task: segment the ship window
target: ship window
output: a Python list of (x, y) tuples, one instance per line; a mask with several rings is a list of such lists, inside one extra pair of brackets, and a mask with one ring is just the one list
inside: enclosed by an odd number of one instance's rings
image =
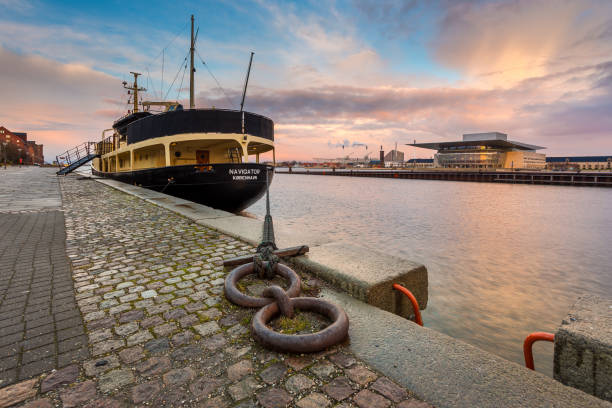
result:
[(181, 152), (180, 151), (176, 151), (175, 153), (175, 157), (179, 158), (181, 156)]

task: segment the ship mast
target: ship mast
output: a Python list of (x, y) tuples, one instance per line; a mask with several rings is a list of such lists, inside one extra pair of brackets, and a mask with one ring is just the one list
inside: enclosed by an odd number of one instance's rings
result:
[(250, 59), (248, 67), (244, 85), (242, 97), (241, 102), (240, 109), (241, 113), (243, 110), (245, 99), (250, 73), (253, 58), (254, 52), (251, 52)]
[(243, 110), (248, 84), (250, 73), (253, 58), (254, 52), (251, 52), (250, 59), (248, 67), (246, 76), (245, 81), (240, 108), (241, 119), (242, 127), (242, 132), (245, 136), (244, 135), (244, 140), (246, 140), (246, 132), (245, 123), (244, 110)]
[(129, 90), (128, 91), (128, 95), (132, 90), (133, 94), (133, 112), (131, 113), (135, 113), (139, 111), (138, 104), (138, 92), (141, 91), (145, 91), (147, 90), (143, 87), (138, 88), (137, 77), (142, 74), (140, 73), (134, 72), (130, 72), (134, 77), (134, 82), (132, 86), (130, 87), (127, 86), (127, 82), (124, 81), (123, 84), (124, 88)]
[(194, 96), (194, 40), (194, 17), (195, 16), (191, 15), (191, 36), (190, 59), (190, 109), (195, 109)]

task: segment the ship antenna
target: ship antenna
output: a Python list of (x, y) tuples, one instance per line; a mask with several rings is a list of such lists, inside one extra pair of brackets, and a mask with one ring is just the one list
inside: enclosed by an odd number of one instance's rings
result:
[(195, 109), (194, 96), (194, 70), (195, 72), (194, 65), (194, 15), (191, 15), (191, 36), (190, 59), (190, 109)]
[(130, 72), (134, 77), (134, 81), (133, 85), (134, 86), (128, 87), (126, 82), (124, 80), (123, 84), (124, 88), (133, 91), (133, 113), (135, 113), (139, 111), (138, 104), (138, 92), (141, 91), (146, 91), (146, 88), (142, 87), (138, 88), (137, 77), (142, 74), (140, 73), (134, 72)]

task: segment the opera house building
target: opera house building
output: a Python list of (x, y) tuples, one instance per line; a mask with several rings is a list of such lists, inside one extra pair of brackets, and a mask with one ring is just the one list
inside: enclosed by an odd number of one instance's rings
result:
[(434, 159), (434, 167), (445, 168), (499, 169), (503, 168), (514, 169), (544, 169), (546, 164), (546, 155), (535, 151), (546, 148), (508, 140), (506, 134), (495, 132), (484, 133), (464, 134), (463, 141), (431, 143), (422, 143), (408, 144), (416, 147), (437, 150)]

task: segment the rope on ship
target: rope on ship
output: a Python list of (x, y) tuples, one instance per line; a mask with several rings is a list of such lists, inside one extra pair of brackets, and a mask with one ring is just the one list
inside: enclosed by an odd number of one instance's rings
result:
[(184, 59), (179, 66), (179, 67), (176, 74), (163, 99), (165, 100), (166, 99), (174, 84), (179, 74), (184, 63), (186, 64), (187, 59), (189, 55), (189, 52), (188, 52), (185, 57)]
[(199, 53), (197, 49), (195, 51), (198, 57), (202, 63), (216, 83), (219, 88), (222, 92), (229, 103), (230, 106), (236, 107), (237, 106), (233, 103), (231, 101), (225, 90), (221, 85), (210, 69), (209, 67)]

